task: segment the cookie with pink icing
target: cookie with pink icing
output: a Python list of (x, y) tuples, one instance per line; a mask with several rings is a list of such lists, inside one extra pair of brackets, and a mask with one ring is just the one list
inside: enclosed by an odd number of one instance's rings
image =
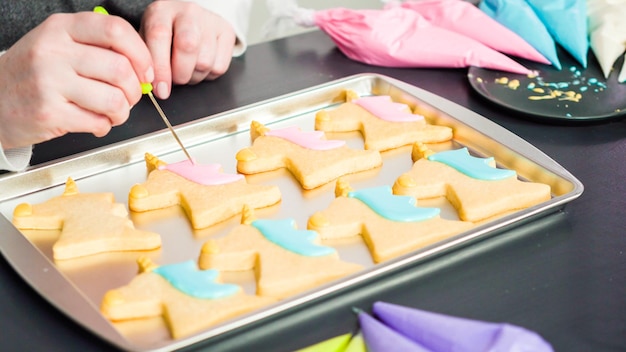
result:
[(335, 248), (321, 244), (319, 235), (313, 231), (298, 229), (293, 219), (256, 219), (250, 207), (243, 210), (241, 225), (237, 226), (224, 237), (209, 240), (203, 245), (198, 263), (201, 269), (214, 269), (224, 272), (254, 270), (256, 279), (256, 295), (278, 298), (285, 298), (356, 272), (362, 269), (361, 265), (342, 261)]
[(297, 127), (289, 127), (275, 130), (271, 130), (259, 122), (253, 121), (250, 130), (253, 141), (252, 146), (242, 149), (236, 154), (237, 164), (237, 170), (241, 173), (249, 175), (287, 168), (304, 189), (313, 189), (328, 183), (341, 176), (377, 168), (382, 165), (382, 157), (378, 151), (349, 148), (342, 140), (326, 140), (323, 132), (317, 131), (304, 131)]
[(146, 181), (131, 188), (128, 200), (129, 208), (135, 212), (148, 212), (154, 210), (177, 206), (182, 207), (189, 219), (194, 229), (202, 229), (226, 220), (240, 213), (244, 203), (254, 208), (267, 207), (281, 202), (281, 193), (277, 186), (259, 185), (249, 184), (243, 175), (223, 173), (220, 165), (203, 165), (186, 160), (175, 164), (167, 164), (151, 154), (146, 153), (146, 164), (150, 172)]
[(417, 142), (428, 143), (437, 143), (451, 140), (453, 136), (453, 131), (450, 127), (430, 124), (424, 116), (413, 112), (411, 108), (406, 104), (395, 102), (387, 95), (359, 97), (354, 91), (345, 91), (346, 102), (333, 109), (320, 110), (316, 115), (315, 129), (327, 132), (346, 132), (359, 131), (363, 137), (365, 149), (382, 151), (397, 148)]

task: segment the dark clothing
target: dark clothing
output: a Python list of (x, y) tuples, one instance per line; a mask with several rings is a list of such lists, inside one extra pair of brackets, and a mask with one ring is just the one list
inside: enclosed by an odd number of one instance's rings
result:
[(0, 32), (0, 50), (6, 50), (24, 35), (42, 22), (53, 13), (71, 13), (83, 11), (92, 11), (94, 7), (99, 5), (105, 7), (110, 14), (123, 17), (138, 29), (143, 11), (153, 0), (42, 0), (0, 0), (0, 22), (2, 30)]

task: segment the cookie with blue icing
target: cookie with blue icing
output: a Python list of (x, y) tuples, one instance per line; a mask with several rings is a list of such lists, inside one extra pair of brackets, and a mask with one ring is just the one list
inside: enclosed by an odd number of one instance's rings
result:
[(109, 291), (104, 296), (101, 305), (101, 311), (105, 317), (115, 322), (163, 317), (173, 339), (182, 338), (209, 328), (227, 320), (275, 302), (272, 298), (245, 294), (240, 286), (220, 282), (220, 272), (215, 270), (199, 270), (194, 260), (158, 266), (145, 256), (138, 259), (139, 274), (126, 285)]
[(455, 207), (461, 220), (477, 222), (502, 214), (530, 207), (551, 199), (551, 187), (546, 184), (520, 180), (514, 170), (498, 168), (493, 158), (479, 158), (471, 155), (468, 150), (464, 148), (434, 153), (422, 144), (416, 143), (413, 148), (412, 156), (414, 163), (410, 171), (398, 177), (393, 186), (393, 194), (408, 195), (421, 199), (444, 197)]
[(422, 207), (417, 205), (415, 198), (408, 196), (401, 196), (393, 195), (390, 186), (382, 186), (354, 191), (345, 180), (339, 179), (336, 184), (335, 193), (336, 197), (326, 209), (314, 213), (308, 220), (307, 228), (317, 231), (325, 239), (334, 239), (361, 236), (366, 244), (372, 256), (374, 262), (382, 262), (436, 243), (468, 230), (474, 226), (473, 223), (440, 218), (440, 208)]
[(199, 259), (199, 266), (204, 269), (212, 268), (222, 271), (231, 271), (254, 270), (256, 278), (256, 295), (280, 298), (285, 298), (353, 273), (362, 269), (361, 265), (342, 261), (335, 248), (321, 244), (319, 235), (314, 231), (297, 228), (294, 219), (256, 219), (251, 209), (246, 207), (243, 212), (241, 225), (237, 226), (224, 237), (209, 240), (203, 245)]

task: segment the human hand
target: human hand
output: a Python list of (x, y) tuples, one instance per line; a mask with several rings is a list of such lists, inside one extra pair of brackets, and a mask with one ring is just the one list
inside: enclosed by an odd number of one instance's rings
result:
[(234, 46), (236, 42), (236, 36), (230, 24), (222, 18), (192, 2), (162, 0), (151, 3), (144, 12), (140, 31), (151, 53), (155, 69), (155, 94), (162, 99), (169, 97), (172, 84), (195, 84), (205, 80), (212, 80), (224, 74), (230, 65)]
[(142, 39), (131, 25), (121, 18), (89, 12), (72, 14), (54, 14), (14, 44), (0, 59), (0, 76), (3, 80), (0, 91), (0, 141), (4, 149), (26, 146), (64, 135), (69, 132), (88, 132), (100, 137), (106, 135), (112, 127), (121, 124), (127, 120), (132, 106), (138, 102), (142, 95), (140, 82), (151, 82), (154, 77), (151, 56)]

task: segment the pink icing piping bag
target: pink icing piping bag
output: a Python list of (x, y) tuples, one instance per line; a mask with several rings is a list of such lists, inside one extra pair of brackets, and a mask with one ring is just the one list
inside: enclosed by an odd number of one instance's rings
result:
[(514, 325), (503, 323), (492, 323), (434, 313), (384, 302), (375, 302), (373, 308), (373, 313), (378, 320), (388, 327), (394, 330), (431, 351), (470, 351), (474, 352), (501, 351), (520, 351), (553, 352), (551, 345), (545, 341), (536, 333)]
[(355, 10), (339, 8), (318, 11), (314, 13), (315, 22), (319, 28), (326, 32), (344, 54), (353, 60), (377, 66), (394, 67), (424, 67), (455, 68), (473, 66), (522, 74), (531, 74), (529, 70), (505, 55), (498, 52), (471, 38), (446, 29), (434, 26), (415, 11), (399, 7), (394, 7), (383, 10)]
[(418, 12), (434, 25), (465, 35), (474, 39), (493, 49), (506, 54), (549, 65), (550, 61), (531, 45), (518, 35), (487, 15), (476, 6), (466, 1), (460, 0), (420, 0), (418, 1), (406, 1), (401, 3), (391, 2), (388, 6), (401, 6)]
[(554, 67), (560, 70), (562, 67), (556, 51), (556, 45), (554, 40), (543, 23), (537, 16), (526, 0), (482, 0), (478, 8), (503, 25), (519, 35), (550, 61)]

